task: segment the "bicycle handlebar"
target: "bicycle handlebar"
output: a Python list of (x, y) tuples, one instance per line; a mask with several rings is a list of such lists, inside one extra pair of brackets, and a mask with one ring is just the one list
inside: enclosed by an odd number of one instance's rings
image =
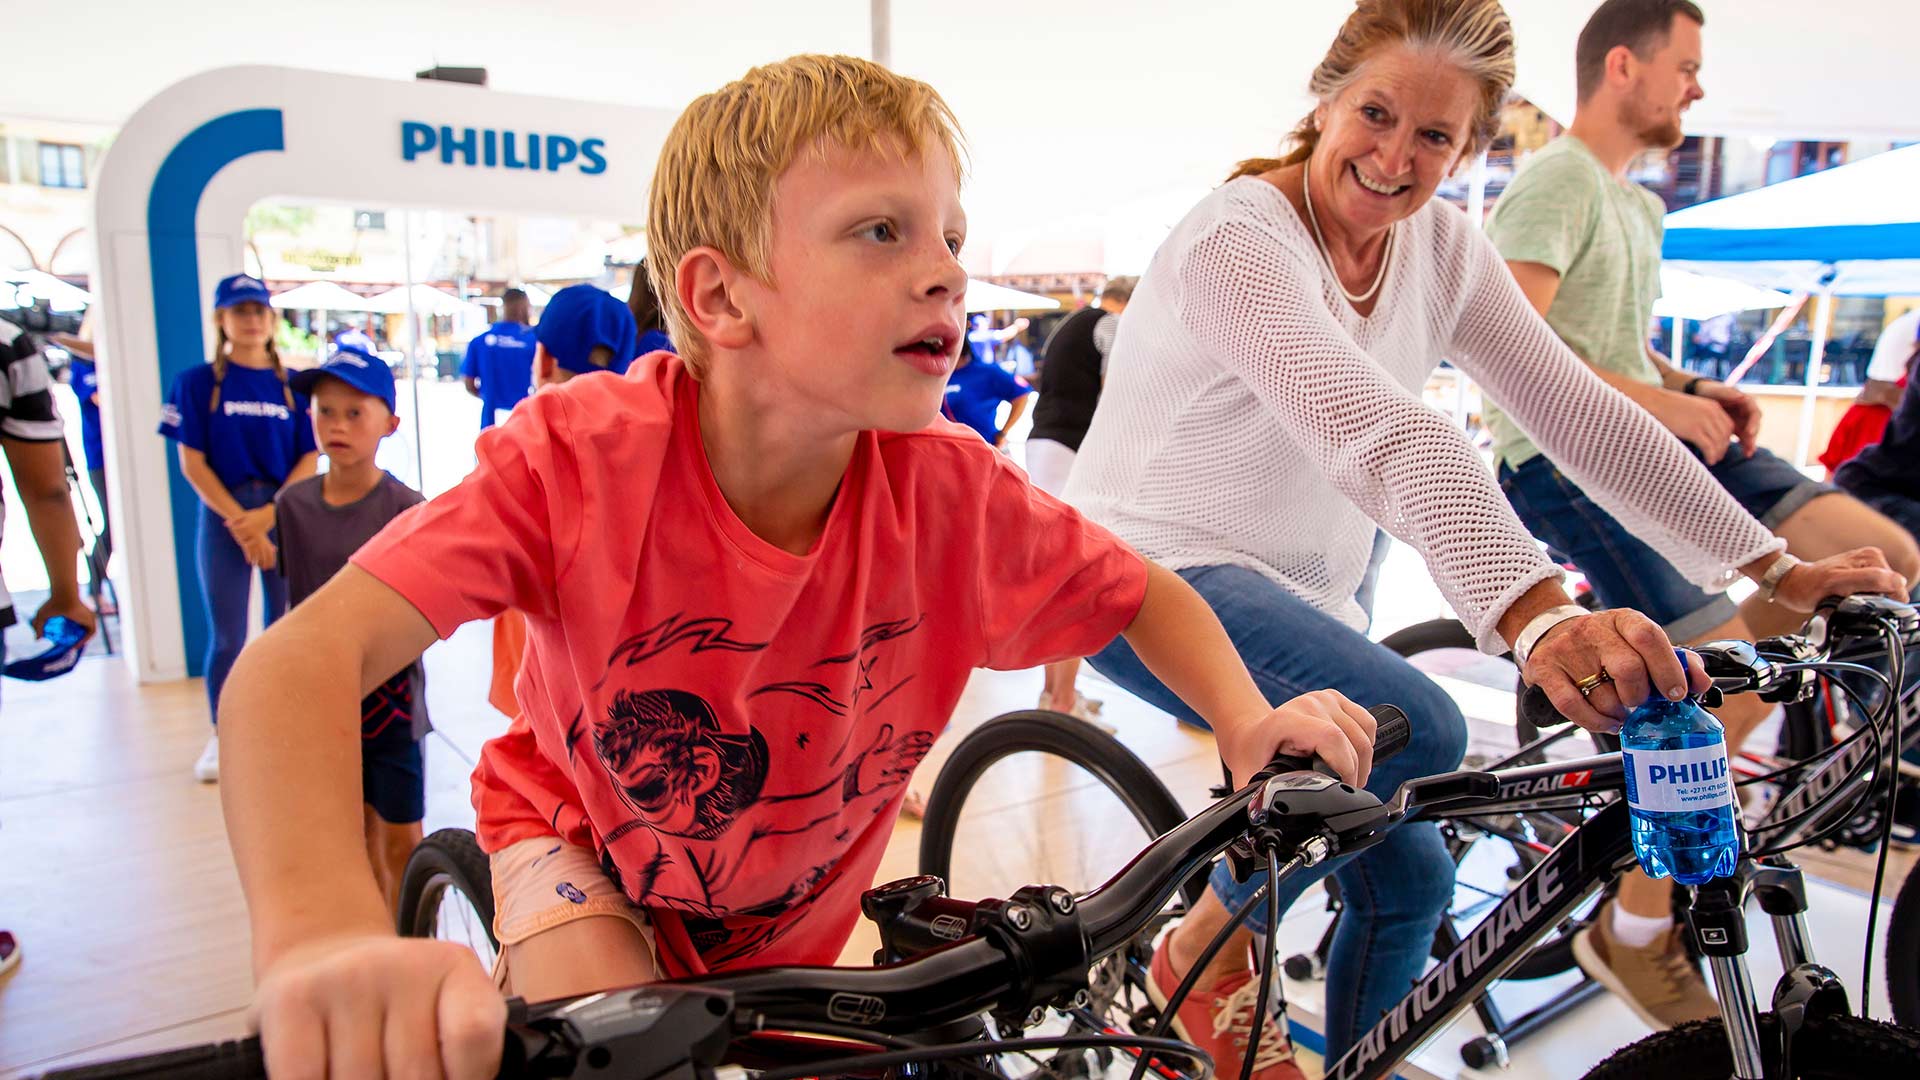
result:
[[(1880, 596), (1865, 594), (1825, 599), (1817, 608), (1803, 635), (1781, 635), (1752, 643), (1736, 640), (1710, 642), (1691, 647), (1701, 658), (1718, 693), (1756, 693), (1762, 700), (1777, 703), (1804, 700), (1814, 689), (1813, 673), (1797, 665), (1824, 662), (1862, 640), (1882, 637), (1890, 624), (1906, 647), (1920, 645), (1920, 614), (1912, 605)], [(1542, 688), (1529, 684), (1519, 697), (1519, 715), (1540, 730), (1571, 722), (1559, 713)]]
[[(644, 1059), (715, 1062), (735, 1036), (792, 1023), (795, 1031), (824, 1022), (886, 1034), (917, 1034), (989, 1011), (1017, 1017), (1085, 987), (1087, 969), (1141, 932), (1183, 883), (1238, 841), (1256, 832), (1288, 850), (1320, 836), (1309, 865), (1372, 843), (1388, 815), (1375, 795), (1340, 782), (1323, 762), (1282, 755), (1238, 790), (1154, 841), (1112, 879), (1080, 898), (1057, 886), (1027, 886), (1008, 899), (953, 904), (971, 916), (962, 936), (902, 961), (871, 968), (781, 967), (671, 981), (533, 1006), (513, 1002), (500, 1077), (598, 1076), (614, 1060), (633, 1075), (650, 1075)], [(266, 1076), (258, 1036), (49, 1072), (41, 1080), (251, 1080)], [(1401, 709), (1374, 706), (1376, 764), (1406, 748), (1411, 726)], [(927, 879), (910, 879), (872, 891), (880, 896)], [(1239, 857), (1250, 860), (1255, 847), (1248, 842)]]

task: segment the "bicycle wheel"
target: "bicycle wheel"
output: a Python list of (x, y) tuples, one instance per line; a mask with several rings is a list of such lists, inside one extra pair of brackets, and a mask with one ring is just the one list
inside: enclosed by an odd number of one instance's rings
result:
[[(922, 826), (919, 872), (945, 878), (951, 895), (967, 899), (1004, 898), (1026, 884), (1056, 884), (1081, 893), (1107, 881), (1154, 839), (1185, 821), (1187, 815), (1153, 771), (1114, 737), (1069, 715), (1036, 710), (1011, 713), (992, 719), (963, 739), (941, 770), (930, 793)], [(1144, 992), (1154, 937), (1206, 888), (1204, 871), (1183, 885), (1164, 913), (1126, 947), (1100, 963), (1089, 974), (1091, 1000), (1087, 1007), (1054, 1014), (1031, 1034), (1090, 1034), (1112, 1029), (1146, 1032), (1158, 1015)], [(1068, 1051), (1048, 1058), (1011, 1054), (1000, 1061), (1010, 1075), (1060, 1077), (1104, 1075), (1109, 1067), (1131, 1062), (1108, 1051)], [(1093, 831), (1065, 827), (1072, 822), (1098, 823)]]
[(452, 940), (469, 946), (490, 971), (500, 950), (492, 928), (494, 907), (489, 860), (470, 829), (450, 828), (431, 833), (413, 850), (403, 874), (396, 927), (401, 936)]
[(1889, 994), (1895, 1019), (1899, 1024), (1920, 1028), (1920, 872), (1910, 871), (1895, 901), (1891, 912), (1885, 958)]
[[(952, 896), (973, 899), (1005, 896), (1027, 884), (1056, 884), (1082, 893), (1110, 878), (1152, 840), (1186, 820), (1185, 812), (1152, 770), (1114, 737), (1066, 714), (1031, 709), (993, 718), (965, 738), (942, 768), (927, 801), (920, 846), (920, 872), (945, 878)], [(1059, 828), (1060, 821), (1099, 822), (1095, 836)], [(1195, 901), (1206, 884), (1199, 877), (1181, 887), (1185, 901)]]
[[(1858, 1080), (1863, 1077), (1891, 1077), (1911, 1074), (1920, 1057), (1920, 1033), (1886, 1023), (1843, 1015), (1810, 1018), (1793, 1040), (1793, 1080)], [(1649, 1037), (1615, 1052), (1584, 1076), (1586, 1080), (1671, 1080), (1682, 1077), (1724, 1077), (1732, 1074), (1731, 1052), (1721, 1019), (1687, 1023)], [(1760, 1015), (1760, 1033), (1763, 1044), (1771, 1045), (1779, 1039), (1778, 1019), (1770, 1013)]]

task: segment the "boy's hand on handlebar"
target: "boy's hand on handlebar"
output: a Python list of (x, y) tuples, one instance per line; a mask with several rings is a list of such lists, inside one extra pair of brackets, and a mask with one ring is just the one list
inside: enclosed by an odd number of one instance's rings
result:
[(1281, 754), (1307, 759), (1317, 756), (1335, 769), (1342, 780), (1356, 787), (1364, 786), (1370, 772), (1376, 721), (1370, 713), (1333, 689), (1304, 693), (1253, 722), (1220, 729), (1219, 748), (1236, 784), (1244, 784)]
[(496, 1075), (501, 1060), (507, 1004), (470, 948), (451, 942), (366, 935), (310, 942), (281, 957), (259, 982), (253, 1020), (260, 1032), (267, 1073), (277, 1080), (355, 1076), (444, 1076), (451, 1080), (484, 1080)]
[(1905, 601), (1907, 594), (1906, 582), (1900, 574), (1890, 568), (1883, 554), (1878, 548), (1864, 547), (1816, 561), (1802, 563), (1789, 570), (1781, 580), (1774, 596), (1775, 603), (1797, 612), (1811, 612), (1824, 598), (1862, 593), (1879, 594)]
[[(1567, 620), (1549, 631), (1535, 646), (1524, 674), (1526, 681), (1545, 692), (1561, 715), (1589, 731), (1616, 733), (1629, 712), (1657, 694), (1672, 699), (1707, 690), (1710, 682), (1698, 657), (1690, 656), (1685, 673), (1664, 630), (1639, 613), (1629, 610), (1610, 610)], [(1585, 679), (1591, 686), (1584, 694), (1578, 686)], [(1595, 675), (1604, 675), (1596, 684), (1591, 681)]]

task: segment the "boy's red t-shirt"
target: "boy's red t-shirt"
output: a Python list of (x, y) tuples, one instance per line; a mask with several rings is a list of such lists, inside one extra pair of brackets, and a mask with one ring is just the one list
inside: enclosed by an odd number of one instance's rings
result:
[(819, 541), (802, 557), (762, 541), (737, 518), (710, 474), (699, 431), (696, 383), (677, 358), (662, 352), (635, 364), (627, 376), (593, 375), (536, 395), (478, 441), (479, 466), (459, 486), (398, 519), (352, 559), (418, 608), (440, 635), (513, 607), (525, 614), (530, 646), (516, 688), (519, 718), (483, 749), (472, 787), (483, 849), (553, 834), (598, 851), (610, 876), (653, 917), (660, 963), (672, 976), (733, 967), (835, 962), (858, 916), (858, 895), (872, 884), (910, 774), (947, 722), (973, 667), (1017, 669), (1098, 651), (1131, 622), (1145, 597), (1145, 562), (1111, 534), (1028, 484), (1026, 476), (968, 429), (942, 421), (914, 434), (862, 433)]

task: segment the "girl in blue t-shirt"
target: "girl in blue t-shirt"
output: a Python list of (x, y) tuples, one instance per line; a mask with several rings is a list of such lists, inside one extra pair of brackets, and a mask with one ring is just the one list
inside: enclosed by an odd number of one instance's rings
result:
[(317, 455), (307, 401), (292, 390), (274, 344), (277, 319), (264, 283), (242, 274), (222, 279), (215, 292), (213, 323), (217, 340), (214, 360), (179, 374), (164, 406), (158, 433), (177, 442), (181, 472), (201, 498), (196, 547), (200, 584), (211, 628), (204, 669), (210, 710), (216, 729), (194, 771), (205, 783), (218, 779), (217, 704), (226, 676), (245, 641), (251, 580), (259, 570), (265, 621), (271, 624), (287, 607), (286, 578), (274, 572), (276, 561), (274, 496), (282, 487), (316, 473)]

